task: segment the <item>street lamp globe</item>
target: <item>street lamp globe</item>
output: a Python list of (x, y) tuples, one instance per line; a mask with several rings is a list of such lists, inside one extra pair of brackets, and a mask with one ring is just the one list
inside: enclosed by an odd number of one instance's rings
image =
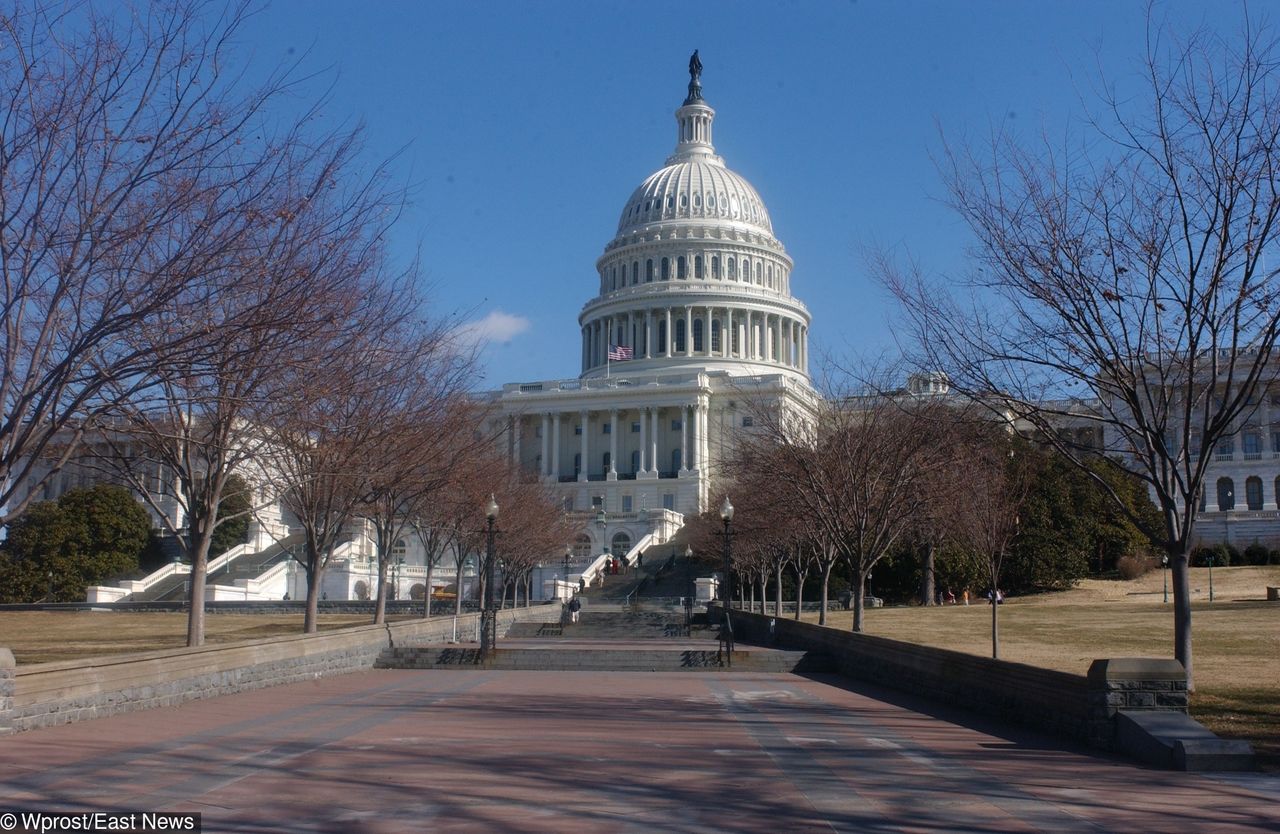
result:
[(734, 508), (730, 501), (728, 496), (726, 495), (720, 509), (720, 515), (723, 521), (727, 523), (732, 521), (734, 512)]
[(490, 522), (495, 521), (498, 516), (499, 508), (493, 493), (491, 493), (486, 508), (486, 517)]

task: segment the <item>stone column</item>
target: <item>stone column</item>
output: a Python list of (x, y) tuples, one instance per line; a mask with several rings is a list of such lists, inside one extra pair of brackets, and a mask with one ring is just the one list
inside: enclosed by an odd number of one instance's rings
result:
[(627, 345), (633, 348), (633, 356), (638, 357), (639, 352), (635, 350), (636, 342), (634, 330), (634, 312), (628, 312), (627, 316), (626, 339)]
[(709, 436), (709, 406), (703, 402), (698, 405), (699, 423), (698, 433), (699, 439), (698, 466), (705, 478), (709, 473), (709, 451), (710, 447)]
[(560, 454), (561, 414), (558, 412), (553, 415), (551, 462), (550, 471), (550, 475), (552, 479), (558, 481), (559, 476)]
[(681, 464), (678, 474), (684, 473), (690, 468), (689, 439), (689, 419), (690, 407), (686, 405), (681, 407)]
[(659, 414), (660, 409), (654, 406), (651, 411), (650, 453), (651, 470), (656, 478), (661, 469), (658, 458), (658, 447), (659, 427), (660, 423)]
[(712, 343), (712, 329), (713, 313), (712, 308), (709, 306), (704, 309), (703, 317), (704, 349), (703, 355), (707, 357), (713, 356)]
[(541, 462), (539, 476), (546, 477), (550, 474), (551, 458), (550, 449), (551, 427), (551, 415), (545, 412), (542, 416), (542, 425)]
[(640, 417), (639, 469), (639, 473), (647, 472), (647, 447), (648, 413), (647, 409), (642, 408), (639, 413)]
[(732, 358), (734, 354), (733, 350), (734, 338), (733, 308), (726, 308), (726, 325), (722, 333), (722, 346), (724, 350), (723, 355), (727, 358)]
[(665, 310), (666, 338), (666, 342), (664, 347), (665, 351), (665, 357), (670, 359), (673, 355), (673, 338), (671, 310), (668, 306)]
[(686, 341), (684, 355), (692, 358), (694, 345), (692, 329), (693, 319), (692, 306), (685, 306), (686, 332)]
[(646, 311), (645, 338), (645, 358), (649, 359), (653, 358), (653, 348), (654, 344), (653, 333), (654, 322), (652, 309)]
[(610, 465), (606, 476), (608, 480), (617, 480), (618, 428), (618, 409), (611, 409), (610, 416)]
[(581, 463), (580, 470), (578, 474), (577, 481), (584, 482), (589, 479), (589, 413), (586, 409), (580, 412), (581, 425), (582, 429), (581, 434), (580, 459)]
[(682, 456), (687, 454), (689, 459), (685, 467), (691, 471), (701, 467), (701, 457), (700, 438), (701, 432), (698, 405), (694, 405), (687, 407), (689, 416), (692, 420), (690, 427), (688, 448), (687, 452), (682, 452)]

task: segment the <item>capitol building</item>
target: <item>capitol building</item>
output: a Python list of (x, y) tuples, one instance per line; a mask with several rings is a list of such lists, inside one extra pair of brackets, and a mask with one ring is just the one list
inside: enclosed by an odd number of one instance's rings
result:
[(597, 291), (580, 312), (581, 369), (578, 377), (508, 384), (495, 394), (497, 430), (514, 465), (551, 486), (582, 528), (574, 548), (577, 557), (608, 552), (621, 557), (667, 541), (688, 515), (705, 511), (712, 485), (739, 432), (750, 431), (759, 408), (807, 410), (816, 398), (808, 376), (809, 310), (792, 293), (792, 260), (775, 234), (763, 199), (746, 179), (726, 166), (713, 145), (714, 110), (702, 96), (698, 54), (691, 59), (687, 96), (675, 112), (676, 140), (672, 154), (625, 199), (615, 234), (596, 263)]

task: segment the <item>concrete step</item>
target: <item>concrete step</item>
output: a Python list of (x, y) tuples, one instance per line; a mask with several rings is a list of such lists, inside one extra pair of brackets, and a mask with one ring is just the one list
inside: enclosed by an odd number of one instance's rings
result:
[(756, 649), (738, 649), (729, 659), (716, 649), (636, 649), (614, 648), (590, 649), (498, 648), (489, 659), (482, 658), (478, 648), (426, 646), (422, 647), (396, 647), (383, 652), (375, 664), (375, 668), (418, 669), (480, 668), (508, 670), (575, 671), (684, 671), (809, 672), (830, 671), (834, 668), (829, 658), (809, 652)]
[(1246, 741), (1223, 739), (1184, 713), (1168, 711), (1121, 710), (1117, 715), (1116, 729), (1118, 747), (1131, 756), (1154, 766), (1194, 772), (1215, 771), (1251, 771), (1257, 768), (1254, 752)]

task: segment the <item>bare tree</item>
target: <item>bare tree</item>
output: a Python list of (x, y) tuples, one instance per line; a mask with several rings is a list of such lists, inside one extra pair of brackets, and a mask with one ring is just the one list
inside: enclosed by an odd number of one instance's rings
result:
[(953, 204), (976, 236), (975, 270), (948, 287), (880, 257), (878, 266), (902, 301), (915, 330), (920, 364), (947, 372), (955, 389), (990, 402), (1035, 426), (1061, 452), (1080, 464), (1090, 452), (1058, 434), (1065, 421), (1095, 425), (1094, 440), (1146, 482), (1163, 518), (1158, 529), (1133, 519), (1169, 556), (1174, 582), (1174, 652), (1193, 681), (1188, 555), (1208, 463), (1218, 443), (1240, 430), (1273, 372), (1273, 355), (1280, 330), (1280, 275), (1274, 267), (1280, 216), (1276, 171), (1280, 161), (1280, 63), (1271, 37), (1250, 23), (1235, 42), (1202, 31), (1182, 40), (1150, 24), (1142, 78), (1144, 95), (1122, 98), (1108, 91), (1077, 153), (1060, 153), (997, 134), (988, 153), (950, 150), (944, 160)]
[(397, 348), (403, 355), (395, 384), (399, 393), (391, 411), (384, 416), (388, 429), (378, 434), (381, 447), (370, 450), (368, 491), (358, 510), (373, 526), (378, 566), (378, 576), (374, 623), (385, 622), (390, 554), (394, 543), (419, 519), (425, 506), (440, 499), (440, 493), (454, 482), (455, 469), (474, 456), (480, 446), (494, 442), (475, 431), (484, 411), (464, 396), (474, 374), (474, 355), (460, 349), (451, 323), (424, 330), (415, 326), (413, 336)]
[(415, 325), (417, 308), (409, 281), (391, 281), (384, 276), (385, 262), (378, 246), (370, 246), (363, 261), (352, 265), (352, 272), (364, 278), (364, 289), (354, 297), (358, 305), (350, 319), (336, 320), (315, 335), (326, 357), (323, 374), (315, 373), (314, 368), (298, 369), (286, 382), (272, 420), (261, 426), (267, 437), (262, 458), (264, 471), (303, 535), (303, 546), (295, 557), (307, 574), (307, 604), (303, 630), (315, 632), (322, 579), (330, 558), (369, 495), (382, 455), (400, 428), (396, 415), (405, 401), (405, 385), (419, 369), (417, 353), (403, 350), (402, 334)]
[(1009, 546), (1018, 532), (1019, 514), (1026, 500), (1032, 481), (1030, 455), (1017, 453), (1015, 439), (1000, 433), (998, 429), (963, 443), (954, 459), (958, 472), (963, 472), (965, 491), (963, 498), (951, 504), (950, 524), (953, 540), (975, 553), (981, 558), (986, 570), (991, 608), (992, 658), (999, 658), (998, 610), (1002, 597), (1000, 582), (1004, 560)]
[(288, 205), (272, 187), (299, 157), (298, 135), (307, 114), (282, 130), (267, 123), (268, 109), (289, 86), (279, 73), (252, 87), (233, 72), (232, 43), (246, 16), (246, 3), (219, 6), (193, 1), (155, 5), (142, 14), (111, 14), (91, 7), (17, 3), (0, 16), (0, 252), (0, 501), (0, 523), (21, 513), (40, 484), (76, 456), (85, 433), (95, 428), (95, 418), (154, 384), (159, 366), (186, 361), (208, 347), (206, 317), (177, 318), (176, 311), (201, 307), (215, 312), (228, 276), (259, 256), (265, 226), (280, 225)]

